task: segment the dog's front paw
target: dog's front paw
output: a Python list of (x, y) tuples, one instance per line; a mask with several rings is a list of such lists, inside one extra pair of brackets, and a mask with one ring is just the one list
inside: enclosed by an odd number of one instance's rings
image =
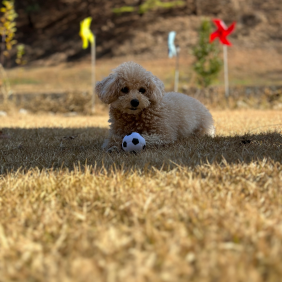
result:
[(120, 151), (118, 147), (117, 146), (113, 146), (111, 147), (106, 151), (109, 153), (115, 152), (119, 152)]

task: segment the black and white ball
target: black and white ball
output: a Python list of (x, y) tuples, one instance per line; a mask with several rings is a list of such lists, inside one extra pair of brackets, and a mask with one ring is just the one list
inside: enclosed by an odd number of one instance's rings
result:
[(127, 152), (132, 152), (136, 153), (141, 151), (145, 148), (146, 144), (145, 139), (138, 133), (134, 132), (127, 135), (123, 138), (122, 145), (123, 150)]

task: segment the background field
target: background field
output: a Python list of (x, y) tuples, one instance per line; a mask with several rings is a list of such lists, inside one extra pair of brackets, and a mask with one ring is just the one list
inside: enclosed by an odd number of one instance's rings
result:
[(1, 119), (2, 132), (0, 141), (1, 163), (0, 192), (0, 281), (94, 281), (196, 281), (279, 281), (281, 276), (282, 245), (281, 144), (282, 139), (280, 133), (282, 115), (280, 111), (212, 111), (215, 119), (218, 135), (215, 139), (207, 138), (185, 140), (168, 148), (149, 149), (136, 156), (123, 153), (106, 154), (99, 149), (107, 132), (107, 112), (94, 116), (67, 117), (62, 115), (20, 115), (15, 113)]
[[(12, 87), (13, 93), (56, 93), (64, 91), (91, 91), (91, 73), (90, 60), (73, 63), (62, 63), (55, 66), (38, 66), (18, 67), (7, 71)], [(243, 48), (233, 47), (229, 49), (229, 67), (230, 83), (231, 87), (238, 86), (281, 86), (281, 81), (282, 67), (281, 65), (282, 55), (271, 49), (258, 50)], [(160, 78), (164, 83), (167, 90), (173, 90), (174, 80), (175, 60), (164, 57), (159, 59), (144, 59), (133, 56), (126, 57), (98, 60), (96, 77), (97, 81), (102, 79), (107, 76), (110, 72), (122, 62), (132, 60), (140, 64), (145, 68)], [(188, 88), (197, 86), (195, 76), (192, 69), (192, 63), (195, 61), (191, 53), (180, 58), (180, 90), (182, 91)], [(223, 70), (217, 80), (212, 84), (220, 87), (224, 86)]]

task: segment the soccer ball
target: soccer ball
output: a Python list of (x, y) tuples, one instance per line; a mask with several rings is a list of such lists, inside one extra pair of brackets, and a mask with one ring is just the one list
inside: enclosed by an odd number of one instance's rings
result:
[(138, 133), (134, 132), (127, 135), (123, 138), (122, 145), (123, 150), (127, 152), (131, 152), (136, 153), (141, 151), (145, 148), (146, 144), (145, 139)]

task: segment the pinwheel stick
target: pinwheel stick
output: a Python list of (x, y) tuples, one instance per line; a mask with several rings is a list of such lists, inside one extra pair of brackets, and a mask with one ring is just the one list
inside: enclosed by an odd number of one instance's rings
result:
[(178, 92), (179, 76), (179, 59), (180, 47), (178, 46), (176, 46), (176, 60), (175, 75), (174, 90), (174, 92)]
[(229, 84), (228, 67), (228, 56), (227, 47), (228, 49), (227, 45), (223, 45), (224, 61), (224, 71), (225, 87), (225, 96), (228, 103), (229, 95)]
[(89, 17), (80, 22), (80, 33), (79, 33), (82, 38), (82, 47), (83, 49), (87, 49), (89, 45), (89, 41), (91, 44), (91, 66), (92, 84), (92, 104), (91, 109), (93, 113), (95, 110), (95, 70), (96, 50), (96, 43), (95, 37), (90, 28), (91, 23), (92, 19), (93, 18)]
[(95, 78), (95, 74), (96, 56), (96, 41), (95, 39), (93, 43), (91, 43), (91, 58), (92, 72), (91, 70), (92, 78), (92, 106), (91, 108), (93, 114), (95, 111), (95, 86), (96, 82)]
[(215, 38), (219, 38), (219, 39), (222, 45), (223, 43), (224, 63), (224, 67), (225, 87), (225, 95), (228, 105), (229, 93), (229, 88), (228, 69), (228, 65), (227, 46), (233, 45), (228, 41), (227, 37), (233, 32), (235, 28), (236, 22), (233, 22), (228, 28), (222, 20), (218, 19), (214, 19), (213, 21), (217, 27), (218, 29), (210, 35), (210, 40), (211, 42), (215, 40)]

